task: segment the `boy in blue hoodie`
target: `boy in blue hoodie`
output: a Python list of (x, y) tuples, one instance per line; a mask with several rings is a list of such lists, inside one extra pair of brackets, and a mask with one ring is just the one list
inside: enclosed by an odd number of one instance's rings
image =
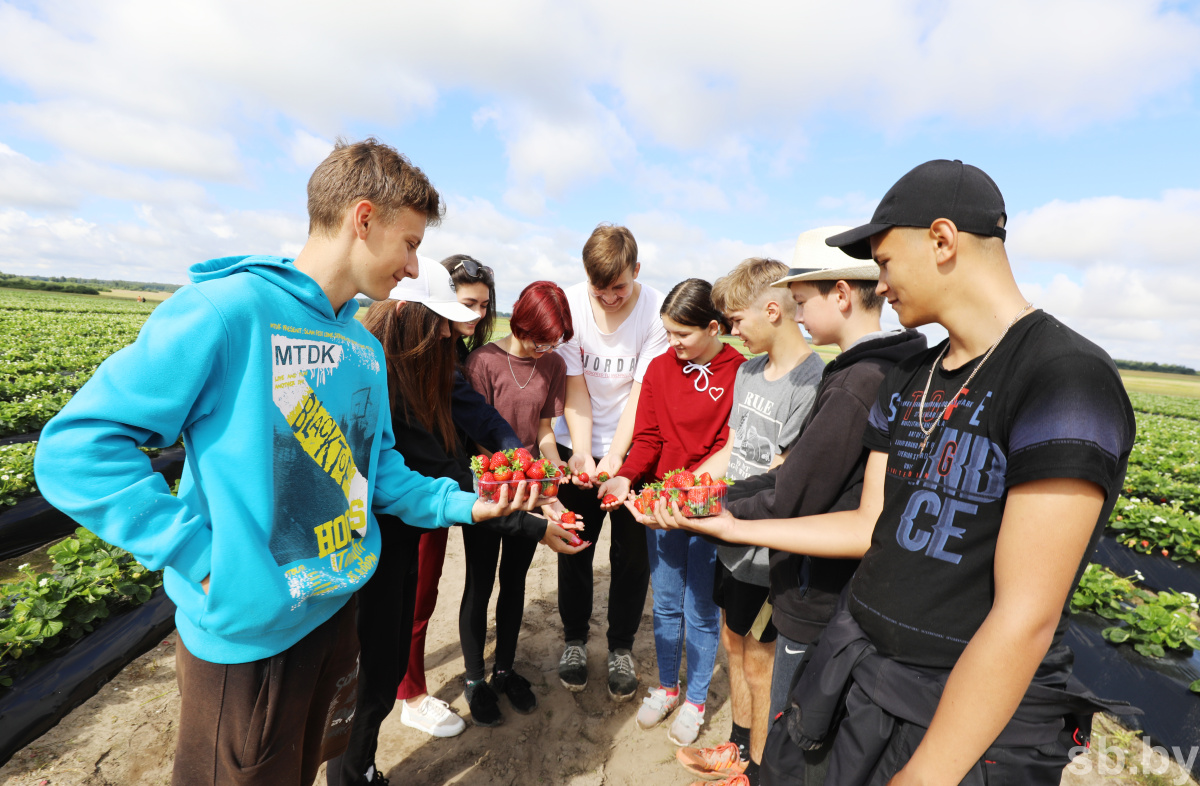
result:
[[(309, 239), (295, 260), (263, 256), (220, 258), (191, 267), (191, 282), (156, 309), (133, 344), (110, 357), (43, 432), (34, 467), (45, 498), (106, 540), (128, 550), (150, 569), (164, 569), (164, 588), (177, 606), (177, 672), (182, 701), (173, 783), (311, 783), (321, 762), (344, 749), (354, 712), (357, 659), (353, 595), (371, 576), (379, 555), (378, 512), (431, 528), (476, 521), (533, 506), (523, 495), (486, 505), (448, 479), (430, 479), (409, 468), (394, 447), (382, 347), (355, 319), (357, 292), (383, 300), (399, 280), (418, 275), (417, 249), (427, 226), (439, 223), (442, 200), (425, 175), (397, 151), (372, 139), (350, 145), (339, 142), (308, 184)], [(176, 498), (139, 448), (170, 446), (182, 433), (189, 454)]]

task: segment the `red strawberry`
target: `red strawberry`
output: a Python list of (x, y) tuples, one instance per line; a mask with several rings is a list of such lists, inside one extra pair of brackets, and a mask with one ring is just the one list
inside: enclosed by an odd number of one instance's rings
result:
[(583, 541), (576, 532), (572, 531), (568, 531), (570, 536), (568, 542), (567, 540), (568, 545), (573, 547), (581, 545)]
[(508, 457), (501, 452), (495, 452), (492, 456), (487, 467), (493, 472), (502, 467), (508, 467)]
[(602, 505), (606, 506), (615, 505), (618, 501), (616, 496), (612, 494), (607, 494), (602, 500)]
[(512, 470), (507, 465), (504, 465), (494, 470), (495, 480), (501, 482), (509, 481), (512, 477)]
[(561, 516), (561, 524), (565, 526), (568, 525), (572, 525), (576, 523), (576, 514), (573, 512), (568, 510), (563, 512)]
[(548, 497), (555, 497), (557, 490), (557, 483), (547, 480), (542, 482), (542, 494)]
[(713, 481), (711, 476), (709, 472), (705, 472), (701, 474), (697, 480), (697, 485), (704, 486), (709, 486), (713, 485)]
[(513, 450), (513, 458), (517, 460), (519, 463), (523, 464), (527, 462), (532, 463), (534, 459), (531, 453), (523, 447)]
[(528, 479), (526, 473), (520, 470), (518, 470), (512, 473), (512, 481), (523, 481)]
[(528, 478), (532, 480), (542, 480), (545, 476), (544, 465), (540, 462), (535, 462), (529, 466), (525, 473)]
[(710, 498), (710, 493), (708, 489), (704, 487), (692, 488), (688, 490), (686, 498), (688, 503), (697, 506), (706, 506)]
[(679, 470), (674, 477), (676, 487), (682, 489), (690, 488), (696, 485), (695, 477), (689, 470)]
[(602, 483), (606, 482), (611, 478), (607, 472), (600, 472), (598, 476), (597, 480)]
[(646, 505), (652, 505), (655, 498), (655, 489), (648, 487), (644, 487), (640, 493), (640, 498)]
[(489, 469), (490, 460), (488, 456), (481, 454), (473, 457), (470, 462), (470, 467), (473, 473), (479, 478), (483, 473)]
[(489, 471), (484, 472), (480, 478), (481, 485), (486, 484), (493, 484), (496, 482), (496, 478), (494, 474)]
[(584, 472), (579, 474), (578, 476), (581, 483), (588, 483), (590, 479), (588, 473)]

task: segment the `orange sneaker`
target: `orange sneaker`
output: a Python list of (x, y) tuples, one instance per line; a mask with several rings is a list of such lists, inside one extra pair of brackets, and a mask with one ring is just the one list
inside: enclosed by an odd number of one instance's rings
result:
[(690, 786), (750, 786), (750, 782), (747, 776), (740, 773), (718, 783), (714, 783), (710, 781), (699, 781), (695, 782)]
[[(749, 762), (741, 761), (738, 745), (732, 741), (710, 748), (701, 748), (687, 747), (677, 750), (676, 758), (685, 769), (708, 780), (728, 779), (727, 786), (749, 786), (748, 779), (741, 775)], [(739, 776), (745, 784), (732, 780)]]

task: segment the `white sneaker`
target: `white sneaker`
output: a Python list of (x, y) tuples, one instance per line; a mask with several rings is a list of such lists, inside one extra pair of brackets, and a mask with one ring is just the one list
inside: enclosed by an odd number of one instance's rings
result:
[(704, 717), (704, 711), (698, 708), (690, 702), (685, 702), (670, 728), (668, 734), (669, 739), (675, 744), (681, 746), (689, 746), (697, 739), (700, 727), (703, 723)]
[(659, 687), (651, 690), (648, 696), (644, 699), (643, 703), (636, 716), (637, 724), (643, 729), (649, 729), (661, 723), (678, 704), (680, 694), (678, 690), (673, 694), (668, 694), (664, 688)]
[(464, 731), (465, 723), (459, 716), (450, 710), (448, 704), (428, 694), (414, 710), (406, 701), (402, 700), (401, 722), (405, 725), (427, 733), (433, 736), (443, 738), (456, 736)]

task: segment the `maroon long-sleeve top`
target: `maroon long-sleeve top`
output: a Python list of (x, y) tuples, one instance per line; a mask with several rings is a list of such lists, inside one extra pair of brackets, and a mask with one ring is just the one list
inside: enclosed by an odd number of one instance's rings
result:
[(635, 483), (660, 479), (664, 473), (677, 468), (693, 469), (710, 455), (720, 450), (729, 438), (728, 421), (733, 402), (734, 384), (738, 368), (745, 358), (728, 344), (712, 360), (702, 366), (678, 359), (674, 350), (670, 349), (650, 362), (642, 382), (631, 448), (618, 473)]

